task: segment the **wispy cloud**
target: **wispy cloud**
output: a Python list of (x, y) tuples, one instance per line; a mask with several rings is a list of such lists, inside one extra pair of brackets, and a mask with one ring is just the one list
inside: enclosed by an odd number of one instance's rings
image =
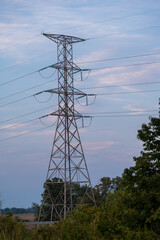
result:
[(95, 142), (84, 142), (83, 144), (88, 151), (95, 151), (99, 150), (106, 149), (114, 145), (118, 144), (118, 142), (110, 141), (97, 141), (99, 142), (93, 141)]
[(4, 126), (0, 128), (0, 132), (1, 131), (8, 129), (8, 130), (12, 129), (17, 130), (21, 128), (26, 126), (26, 124), (20, 124), (20, 125), (16, 123), (17, 124), (10, 124), (4, 125)]
[[(102, 85), (130, 84), (130, 83), (151, 82), (153, 78), (154, 75), (156, 80), (157, 77), (159, 73), (160, 75), (160, 67), (159, 69), (160, 64), (152, 64), (154, 65), (150, 65), (142, 66), (144, 67), (139, 66), (138, 69), (134, 67), (132, 68), (128, 68), (128, 67), (112, 69), (106, 69), (100, 70), (96, 72), (92, 72), (92, 77), (100, 76), (99, 77), (98, 83)], [(131, 90), (135, 90), (136, 88), (124, 86), (122, 88), (130, 91)]]
[[(130, 113), (134, 115), (142, 113), (146, 110), (143, 108), (138, 107), (140, 106), (135, 106), (135, 104), (127, 104), (127, 105), (123, 107), (125, 109), (131, 111), (133, 111), (133, 113)], [(136, 112), (134, 114), (134, 111), (138, 111)]]

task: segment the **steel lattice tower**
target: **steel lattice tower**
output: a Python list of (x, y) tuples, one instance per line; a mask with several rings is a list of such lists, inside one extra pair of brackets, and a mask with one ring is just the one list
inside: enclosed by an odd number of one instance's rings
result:
[[(57, 124), (52, 148), (46, 180), (44, 184), (44, 192), (42, 195), (43, 199), (41, 203), (38, 221), (44, 221), (48, 220), (53, 221), (57, 221), (62, 219), (66, 219), (67, 213), (80, 204), (84, 204), (89, 199), (91, 204), (95, 204), (95, 200), (92, 188), (88, 170), (82, 146), (76, 120), (84, 117), (75, 110), (74, 103), (75, 94), (79, 97), (87, 96), (85, 93), (74, 88), (74, 75), (78, 72), (82, 71), (77, 65), (73, 63), (73, 43), (81, 42), (86, 40), (77, 37), (54, 34), (42, 34), (57, 44), (57, 63), (50, 67), (57, 69), (58, 73), (58, 88), (45, 91), (43, 91), (58, 94), (58, 110), (49, 115), (58, 116)], [(83, 196), (77, 195), (77, 191), (81, 185), (84, 185)]]

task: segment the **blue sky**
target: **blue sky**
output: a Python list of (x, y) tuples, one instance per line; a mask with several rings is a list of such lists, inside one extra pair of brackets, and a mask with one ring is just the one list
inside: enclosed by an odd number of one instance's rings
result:
[[(38, 73), (7, 83), (9, 81), (47, 66), (56, 63), (56, 45), (51, 41), (43, 36), (40, 32), (66, 34), (88, 39), (85, 43), (74, 44), (74, 61), (82, 68), (107, 68), (105, 69), (91, 71), (89, 75), (84, 74), (84, 81), (79, 82), (80, 75), (75, 80), (75, 87), (89, 93), (108, 93), (108, 95), (98, 95), (94, 104), (85, 107), (76, 102), (76, 109), (80, 112), (96, 116), (95, 113), (105, 112), (105, 117), (93, 117), (90, 127), (79, 129), (91, 179), (93, 185), (97, 184), (100, 178), (106, 176), (112, 177), (120, 176), (125, 168), (133, 165), (133, 156), (138, 156), (142, 148), (142, 143), (136, 138), (137, 130), (141, 128), (142, 123), (148, 123), (148, 116), (158, 115), (158, 100), (160, 92), (141, 92), (143, 91), (160, 90), (159, 81), (160, 72), (159, 63), (121, 67), (117, 66), (156, 62), (160, 62), (160, 54), (147, 56), (88, 63), (89, 61), (118, 58), (155, 53), (160, 53), (159, 39), (160, 35), (160, 2), (153, 0), (142, 0), (138, 1), (120, 0), (111, 1), (99, 0), (74, 0), (44, 0), (27, 1), (21, 0), (1, 0), (0, 17), (0, 72), (1, 76), (0, 85), (0, 97), (1, 101), (0, 108), (0, 186), (0, 197), (2, 201), (2, 207), (29, 207), (34, 202), (40, 202), (44, 182), (46, 175), (54, 133), (55, 125), (38, 132), (11, 139), (5, 140), (14, 136), (24, 134), (44, 127), (39, 120), (23, 123), (56, 110), (57, 97), (46, 95), (37, 96), (37, 100), (31, 95), (43, 90), (57, 87), (57, 75), (50, 69), (41, 72), (42, 76)], [(49, 118), (44, 120), (44, 124), (50, 125), (57, 119)], [(111, 113), (108, 118), (106, 112), (126, 112), (127, 116), (118, 116), (124, 113)], [(139, 83), (150, 83), (142, 85), (133, 85)], [(134, 94), (128, 92), (141, 91)], [(126, 92), (126, 94), (117, 94), (120, 92)], [(149, 110), (156, 110), (151, 112), (143, 112)], [(15, 117), (25, 115), (19, 119)], [(42, 86), (34, 88), (37, 84)], [(26, 99), (17, 102), (22, 98)], [(142, 114), (146, 116), (136, 116)], [(14, 120), (6, 121), (14, 118)]]

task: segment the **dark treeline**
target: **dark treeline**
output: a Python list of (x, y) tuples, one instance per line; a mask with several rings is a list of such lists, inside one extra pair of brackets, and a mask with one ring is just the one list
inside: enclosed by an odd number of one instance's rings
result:
[[(93, 190), (95, 195), (97, 206), (89, 206), (86, 198), (86, 205), (77, 207), (74, 211), (70, 212), (67, 219), (51, 226), (47, 226), (36, 229), (27, 232), (24, 227), (9, 215), (4, 216), (0, 218), (0, 239), (22, 239), (65, 240), (147, 240), (160, 240), (160, 118), (151, 118), (149, 124), (143, 124), (137, 136), (143, 143), (143, 149), (141, 152), (139, 157), (134, 157), (134, 166), (125, 169), (121, 177), (112, 178), (106, 177), (101, 178), (99, 184), (96, 185)], [(85, 186), (79, 187), (77, 186), (79, 193), (85, 189)], [(34, 209), (38, 211), (39, 207), (37, 204), (33, 204)]]
[(10, 212), (10, 213), (17, 214), (21, 214), (34, 213), (35, 209), (31, 207), (32, 208), (18, 208), (12, 207), (14, 208), (7, 208), (1, 209), (1, 214), (6, 214)]

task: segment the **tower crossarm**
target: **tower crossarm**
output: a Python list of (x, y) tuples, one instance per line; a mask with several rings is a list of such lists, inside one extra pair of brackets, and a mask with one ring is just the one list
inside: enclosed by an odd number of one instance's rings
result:
[(43, 35), (56, 43), (61, 42), (69, 42), (70, 44), (75, 43), (83, 42), (87, 40), (80, 38), (72, 36), (60, 34), (51, 34), (43, 33), (42, 31), (42, 35)]
[[(66, 67), (65, 65), (66, 70), (72, 70), (73, 72), (73, 74), (80, 72), (92, 71), (90, 70), (92, 69), (87, 68), (83, 69), (79, 68), (76, 64), (72, 62), (72, 65), (67, 62)], [(40, 72), (47, 69), (48, 68), (53, 68), (58, 70), (62, 69), (60, 70), (64, 69), (64, 62), (59, 62), (54, 64), (53, 64), (40, 69), (39, 72)]]
[[(84, 92), (72, 87), (73, 86), (69, 86), (67, 90), (67, 96), (68, 95), (74, 95), (83, 96), (81, 97), (86, 96), (92, 96), (95, 94), (90, 94), (84, 93)], [(53, 89), (45, 90), (37, 93), (33, 96), (36, 96), (43, 93), (47, 93), (58, 94), (58, 95), (61, 94), (65, 94), (66, 92), (65, 90), (64, 92), (64, 88), (55, 88)]]
[[(55, 116), (60, 117), (58, 116), (65, 117), (65, 114), (64, 113), (59, 111), (57, 111), (41, 116), (39, 119), (45, 118), (51, 116)], [(74, 118), (73, 117), (76, 119), (83, 118), (90, 118), (93, 116), (86, 115), (84, 116), (79, 113), (76, 111), (72, 114), (69, 114), (66, 116)]]
[[(74, 74), (74, 71), (78, 72), (81, 71), (81, 68), (80, 68), (74, 63), (73, 62), (71, 66), (70, 62), (67, 62), (66, 66), (65, 67), (67, 70), (72, 70)], [(50, 68), (60, 69), (64, 69), (64, 63), (65, 62), (61, 62), (48, 66)]]

